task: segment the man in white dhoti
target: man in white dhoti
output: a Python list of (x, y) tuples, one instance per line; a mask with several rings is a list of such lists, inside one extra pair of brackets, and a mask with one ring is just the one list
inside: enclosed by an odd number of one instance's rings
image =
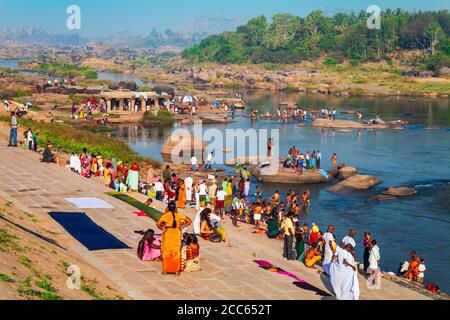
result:
[(367, 285), (369, 289), (375, 289), (380, 290), (381, 288), (381, 271), (379, 267), (379, 263), (380, 257), (379, 248), (377, 244), (376, 240), (372, 240), (369, 258), (369, 267), (367, 271), (370, 275), (370, 276), (367, 280)]
[(346, 245), (345, 249), (337, 248), (337, 260), (332, 263), (330, 269), (330, 280), (337, 300), (359, 300), (360, 293), (357, 268), (353, 257), (351, 253), (353, 249), (352, 245)]
[(325, 274), (329, 275), (330, 268), (336, 254), (336, 249), (337, 247), (334, 235), (333, 234), (336, 228), (332, 225), (330, 225), (327, 231), (323, 236), (325, 243), (325, 251), (323, 265), (323, 269), (325, 273)]
[(186, 192), (186, 199), (188, 203), (191, 203), (192, 201), (192, 192), (193, 182), (193, 178), (189, 177), (188, 176), (185, 180)]

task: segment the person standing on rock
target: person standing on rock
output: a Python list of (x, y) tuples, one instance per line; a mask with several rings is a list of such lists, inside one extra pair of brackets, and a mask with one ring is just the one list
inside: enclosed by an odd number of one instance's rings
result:
[(338, 154), (334, 153), (331, 160), (332, 160), (332, 169), (337, 169), (337, 155)]
[(15, 112), (11, 112), (10, 117), (10, 131), (9, 142), (8, 147), (18, 147), (17, 137), (18, 123)]
[(322, 155), (320, 151), (321, 150), (317, 150), (316, 159), (316, 165), (317, 169), (319, 169), (320, 171), (321, 167), (321, 161)]
[(213, 152), (212, 152), (208, 154), (205, 166), (204, 167), (205, 170), (207, 170), (211, 171), (212, 169), (212, 163), (214, 159)]
[(364, 235), (364, 252), (363, 259), (364, 267), (364, 271), (367, 273), (369, 266), (369, 260), (371, 245), (372, 238), (370, 233), (369, 232), (365, 232)]

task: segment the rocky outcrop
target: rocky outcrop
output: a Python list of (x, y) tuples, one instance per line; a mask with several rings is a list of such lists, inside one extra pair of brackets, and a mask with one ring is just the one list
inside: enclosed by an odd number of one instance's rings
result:
[(273, 174), (270, 169), (262, 168), (258, 167), (254, 169), (253, 174), (258, 181), (266, 183), (274, 183), (297, 184), (311, 184), (324, 183), (329, 181), (329, 179), (325, 179), (320, 172), (316, 171), (309, 171), (303, 174), (298, 174), (292, 169), (288, 169), (280, 167), (278, 171)]
[(129, 80), (125, 81), (122, 81), (118, 83), (118, 87), (124, 89), (132, 91), (136, 91), (138, 88), (137, 84), (133, 81)]
[(182, 135), (172, 134), (166, 141), (163, 145), (161, 154), (164, 161), (170, 163), (177, 162), (182, 159), (182, 162), (188, 164), (193, 154), (197, 156), (199, 165), (201, 163), (206, 145), (204, 140), (191, 134), (185, 135), (187, 136)]
[(396, 197), (405, 197), (414, 195), (418, 193), (418, 192), (415, 188), (405, 187), (397, 187), (399, 188), (390, 187), (389, 189), (381, 193), (384, 195)]
[(336, 193), (343, 193), (360, 190), (368, 190), (376, 186), (382, 182), (376, 177), (365, 175), (356, 175), (336, 184), (328, 189), (329, 192)]
[(339, 176), (338, 174), (339, 179), (340, 179), (344, 180), (356, 175), (358, 175), (358, 171), (356, 168), (352, 167), (345, 167), (339, 170)]

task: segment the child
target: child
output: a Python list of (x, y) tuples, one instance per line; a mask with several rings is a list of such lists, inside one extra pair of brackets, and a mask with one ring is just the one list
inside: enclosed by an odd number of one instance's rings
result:
[(198, 243), (198, 240), (196, 236), (192, 234), (185, 236), (185, 241), (187, 246), (186, 251), (186, 266), (184, 271), (189, 272), (196, 272), (201, 271), (200, 266), (199, 254), (200, 252), (200, 247)]
[(424, 277), (425, 273), (427, 270), (426, 268), (424, 259), (421, 259), (421, 262), (418, 268), (419, 272), (418, 279), (417, 281), (422, 284), (424, 283)]
[(260, 227), (260, 223), (262, 216), (262, 207), (260, 203), (256, 203), (254, 207), (254, 212), (253, 219), (256, 227), (258, 228)]

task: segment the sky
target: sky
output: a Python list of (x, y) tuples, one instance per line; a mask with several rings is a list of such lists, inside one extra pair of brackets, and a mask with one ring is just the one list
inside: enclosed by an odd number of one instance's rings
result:
[(377, 5), (383, 10), (389, 8), (393, 9), (400, 8), (410, 11), (415, 10), (427, 10), (450, 9), (450, 0), (316, 0), (312, 1), (308, 0), (125, 0), (0, 0), (0, 28), (19, 26), (41, 27), (52, 33), (68, 33), (69, 31), (66, 27), (66, 21), (69, 16), (66, 12), (68, 5), (78, 5), (81, 10), (81, 28), (79, 32), (82, 36), (93, 37), (107, 36), (120, 31), (127, 31), (133, 34), (147, 35), (154, 28), (162, 31), (168, 28), (175, 30), (182, 29), (190, 20), (200, 16), (205, 12), (213, 13), (221, 17), (237, 19), (244, 21), (259, 15), (271, 16), (275, 13), (287, 12), (301, 16), (305, 16), (313, 10), (319, 9), (330, 15), (340, 11), (356, 11), (365, 10), (371, 5)]

